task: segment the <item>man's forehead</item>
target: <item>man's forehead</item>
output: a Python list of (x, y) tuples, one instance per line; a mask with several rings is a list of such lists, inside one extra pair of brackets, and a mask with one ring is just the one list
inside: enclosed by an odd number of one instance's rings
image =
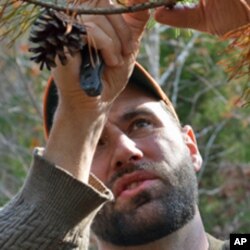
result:
[(116, 123), (120, 123), (128, 121), (138, 116), (157, 117), (160, 113), (165, 112), (160, 103), (160, 101), (155, 100), (152, 98), (148, 97), (144, 97), (142, 98), (138, 98), (132, 99), (132, 98), (127, 102), (124, 98), (123, 102), (118, 102), (117, 105), (114, 105), (109, 114), (108, 120), (113, 122)]

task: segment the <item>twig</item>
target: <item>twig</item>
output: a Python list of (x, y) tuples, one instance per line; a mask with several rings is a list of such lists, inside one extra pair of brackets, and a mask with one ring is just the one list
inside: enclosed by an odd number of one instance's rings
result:
[(210, 125), (204, 128), (199, 132), (195, 132), (197, 133), (195, 134), (197, 139), (207, 135), (210, 131), (214, 129), (214, 126), (212, 125)]
[(85, 14), (99, 15), (104, 14), (117, 14), (135, 12), (158, 7), (163, 6), (171, 6), (177, 2), (174, 0), (160, 0), (156, 2), (150, 2), (146, 3), (136, 4), (132, 6), (125, 6), (110, 8), (111, 7), (106, 8), (100, 7), (92, 8), (94, 7), (80, 7), (79, 5), (76, 7), (64, 6), (56, 4), (48, 3), (42, 2), (44, 1), (34, 0), (22, 0), (22, 2), (27, 3), (46, 8), (50, 8), (55, 10), (60, 11), (67, 13), (73, 13), (78, 15)]
[(161, 76), (160, 82), (159, 82), (161, 86), (163, 85), (172, 73), (176, 68), (179, 64), (180, 65), (184, 64), (186, 60), (190, 53), (190, 52), (194, 45), (197, 39), (200, 35), (200, 33), (196, 32), (194, 32), (194, 34), (190, 41), (189, 42), (185, 47), (181, 53), (178, 56), (175, 62), (171, 63), (167, 70), (167, 71), (163, 72), (165, 73)]
[(220, 132), (224, 127), (227, 124), (228, 120), (224, 120), (218, 124), (213, 133), (210, 137), (206, 145), (206, 146), (203, 159), (203, 165), (198, 175), (198, 181), (200, 181), (203, 175), (205, 168), (207, 164), (210, 152), (211, 149), (217, 137)]
[(145, 51), (146, 53), (149, 66), (149, 71), (156, 81), (159, 82), (159, 75), (160, 69), (159, 71), (160, 65), (160, 37), (159, 28), (160, 26), (156, 24), (153, 28), (149, 30), (148, 35), (146, 32), (146, 36), (144, 38), (144, 43)]
[(33, 93), (32, 92), (29, 82), (26, 78), (25, 80), (24, 73), (22, 71), (22, 66), (20, 61), (18, 57), (17, 56), (16, 63), (17, 67), (17, 71), (19, 74), (20, 79), (26, 93), (29, 99), (31, 104), (36, 111), (36, 114), (37, 112), (39, 118), (42, 120), (42, 116), (43, 117), (40, 109), (37, 103), (37, 101)]
[(227, 149), (220, 152), (214, 154), (209, 157), (210, 162), (212, 161), (220, 158), (223, 159), (223, 157), (226, 158), (226, 156), (235, 152), (238, 150), (236, 146), (231, 146), (231, 147)]
[[(13, 142), (8, 138), (6, 138), (6, 136), (1, 133), (0, 134), (0, 144), (9, 149), (13, 155), (15, 155), (16, 160), (18, 160), (22, 165), (23, 166), (28, 166), (28, 162), (24, 159), (23, 154), (20, 153), (20, 151), (24, 151), (24, 148), (22, 146), (18, 146), (17, 143)], [(27, 168), (23, 168), (25, 169), (26, 172), (27, 170)], [(28, 154), (27, 151), (26, 153)]]
[(197, 104), (200, 98), (208, 92), (210, 91), (215, 93), (215, 96), (216, 94), (224, 105), (227, 101), (225, 97), (223, 95), (218, 89), (218, 87), (220, 87), (226, 84), (227, 83), (226, 81), (217, 83), (215, 84), (210, 83), (206, 78), (200, 76), (196, 76), (201, 84), (205, 84), (207, 86), (205, 87), (204, 87), (192, 97), (192, 106), (189, 113), (188, 117), (191, 118), (195, 113)]
[(173, 104), (174, 108), (175, 107), (177, 106), (177, 102), (179, 90), (179, 86), (181, 75), (185, 61), (181, 61), (183, 62), (179, 65), (178, 66), (176, 70), (175, 78), (173, 84), (173, 88), (171, 100)]
[(210, 190), (203, 189), (199, 189), (199, 195), (203, 195), (212, 196), (216, 195), (220, 193), (222, 189), (222, 187), (217, 187), (217, 188)]

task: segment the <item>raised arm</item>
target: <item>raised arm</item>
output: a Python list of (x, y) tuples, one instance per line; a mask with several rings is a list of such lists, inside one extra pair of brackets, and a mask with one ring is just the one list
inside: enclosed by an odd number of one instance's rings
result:
[[(78, 179), (84, 182), (88, 181), (91, 164), (96, 145), (103, 128), (110, 107), (113, 101), (119, 94), (125, 86), (133, 67), (138, 52), (140, 39), (146, 22), (148, 18), (147, 10), (143, 12), (134, 14), (102, 16), (82, 16), (81, 20), (87, 29), (88, 37), (88, 44), (94, 47), (100, 51), (105, 63), (103, 78), (103, 90), (100, 96), (96, 97), (90, 97), (85, 94), (80, 87), (80, 66), (81, 58), (79, 54), (73, 58), (69, 56), (69, 63), (65, 66), (59, 65), (53, 72), (53, 76), (59, 91), (59, 103), (44, 155), (45, 158), (70, 172)], [(113, 7), (107, 0), (91, 1), (84, 2), (90, 6), (95, 5), (102, 6)]]

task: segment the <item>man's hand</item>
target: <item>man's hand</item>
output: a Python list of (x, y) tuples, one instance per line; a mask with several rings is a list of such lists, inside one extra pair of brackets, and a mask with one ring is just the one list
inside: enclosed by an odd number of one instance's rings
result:
[(189, 28), (198, 30), (204, 32), (221, 36), (228, 32), (245, 24), (249, 24), (250, 20), (250, 0), (200, 0), (198, 4), (192, 7), (184, 6), (178, 6), (173, 9), (167, 9), (163, 7), (156, 10), (155, 14), (155, 18), (158, 22), (172, 26), (183, 28)]
[[(106, 102), (111, 102), (121, 91), (125, 86), (129, 76), (133, 68), (137, 54), (139, 49), (139, 45), (144, 28), (149, 17), (149, 11), (142, 11), (137, 13), (118, 15), (82, 15), (79, 21), (83, 23), (87, 30), (87, 37), (88, 45), (91, 46), (100, 51), (105, 64), (103, 79), (103, 91), (100, 99)], [(62, 98), (67, 97), (67, 102), (70, 101), (79, 102), (78, 105), (85, 101), (84, 106), (89, 105), (85, 102), (93, 103), (94, 98), (88, 98), (79, 87), (79, 81), (81, 57), (78, 54), (77, 56), (68, 58), (69, 63), (65, 66), (62, 66), (58, 61), (59, 66), (53, 70), (53, 75)], [(97, 1), (93, 0), (84, 1), (84, 4), (89, 7), (98, 7), (113, 8), (114, 6), (111, 1), (105, 0), (101, 0)], [(128, 3), (133, 4), (147, 1), (143, 0), (138, 1), (134, 0), (129, 0)]]

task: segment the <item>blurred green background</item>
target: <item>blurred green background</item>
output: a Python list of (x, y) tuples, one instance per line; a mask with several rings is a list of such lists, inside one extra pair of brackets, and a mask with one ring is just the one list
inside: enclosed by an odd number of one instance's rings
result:
[[(217, 62), (223, 60), (230, 61), (232, 55), (226, 52), (227, 42), (220, 41), (215, 37), (194, 32), (178, 32), (166, 26), (155, 25), (146, 32), (138, 60), (145, 66), (163, 87), (170, 97), (179, 113), (183, 124), (191, 124), (195, 130), (199, 146), (204, 162), (203, 167), (197, 175), (200, 189), (199, 205), (204, 222), (207, 231), (220, 238), (228, 237), (229, 232), (250, 233), (250, 118), (250, 105), (246, 104), (248, 96), (246, 90), (250, 85), (248, 75), (239, 79), (228, 80), (229, 76)], [(28, 51), (29, 45), (25, 36), (20, 39), (10, 49), (2, 43), (0, 49), (0, 196), (0, 205), (7, 202), (19, 190), (23, 183), (31, 162), (33, 148), (37, 146), (44, 146), (45, 142), (42, 121), (42, 104), (43, 92), (49, 75), (48, 71), (39, 72), (38, 66), (29, 60), (30, 55)]]

